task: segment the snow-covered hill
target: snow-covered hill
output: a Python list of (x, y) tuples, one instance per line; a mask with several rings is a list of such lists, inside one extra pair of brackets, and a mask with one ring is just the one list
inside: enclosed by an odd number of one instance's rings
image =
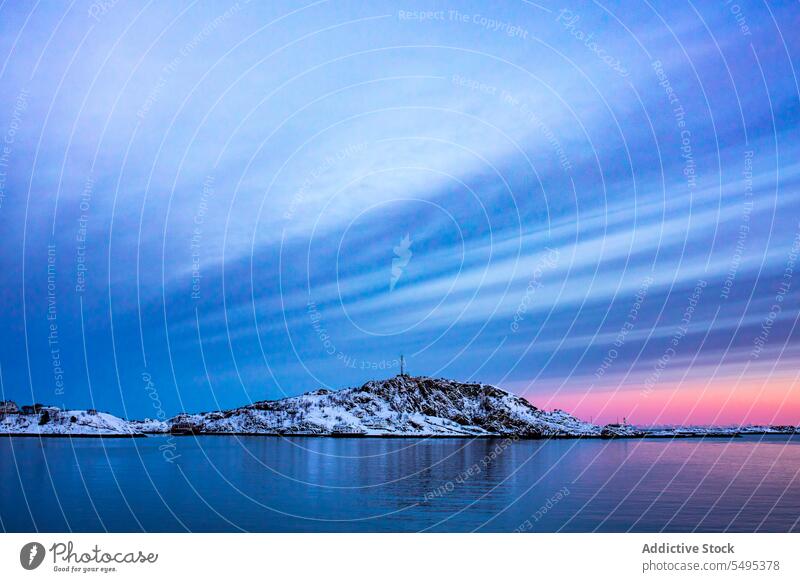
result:
[(110, 414), (99, 412), (93, 413), (83, 410), (61, 410), (50, 408), (45, 411), (32, 414), (8, 414), (0, 418), (0, 434), (55, 436), (103, 436), (110, 437), (143, 436), (131, 423)]
[(334, 391), (323, 389), (275, 401), (264, 401), (232, 410), (177, 416), (160, 427), (147, 420), (151, 432), (165, 432), (171, 427), (196, 433), (286, 434), (348, 436), (356, 435), (385, 436), (516, 436), (524, 438), (547, 437), (601, 436), (601, 427), (584, 422), (563, 411), (544, 412), (522, 398), (490, 385), (403, 375), (380, 381), (371, 381), (360, 387)]

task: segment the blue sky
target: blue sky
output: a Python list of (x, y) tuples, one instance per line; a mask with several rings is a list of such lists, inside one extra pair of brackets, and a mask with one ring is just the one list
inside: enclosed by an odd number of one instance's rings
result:
[(549, 408), (558, 404), (604, 420), (628, 414), (640, 422), (800, 421), (800, 391), (796, 392), (798, 288), (794, 275), (800, 229), (798, 144), (797, 7), (790, 3), (623, 3), (615, 4), (274, 2), (5, 4), (0, 9), (0, 130), (3, 136), (0, 279), (4, 308), (0, 316), (2, 386), (5, 397), (108, 410), (134, 417), (227, 407), (327, 386), (337, 388), (395, 374), (398, 354), (405, 353), (411, 373), (495, 382)]

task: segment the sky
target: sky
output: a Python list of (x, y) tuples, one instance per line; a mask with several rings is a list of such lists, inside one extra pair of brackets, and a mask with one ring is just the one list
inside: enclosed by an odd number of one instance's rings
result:
[(799, 344), (800, 164), (797, 4), (749, 2), (492, 3), (488, 2), (111, 2), (4, 2), (0, 7), (0, 346), (0, 388), (5, 399), (99, 409), (133, 419), (226, 408), (326, 387), (341, 388), (396, 375), (402, 353), (409, 373), (494, 384), (524, 396), (542, 409), (563, 408), (587, 420), (643, 424), (800, 423)]

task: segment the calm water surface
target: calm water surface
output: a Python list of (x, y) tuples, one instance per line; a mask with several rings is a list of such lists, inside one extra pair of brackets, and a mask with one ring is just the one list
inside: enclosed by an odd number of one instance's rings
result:
[[(800, 437), (750, 437), (722, 440), (523, 441), (440, 439), (352, 439), (249, 437), (154, 437), (133, 440), (0, 438), (0, 527), (6, 531), (509, 531), (800, 531)], [(173, 444), (176, 460), (167, 463), (162, 450)]]

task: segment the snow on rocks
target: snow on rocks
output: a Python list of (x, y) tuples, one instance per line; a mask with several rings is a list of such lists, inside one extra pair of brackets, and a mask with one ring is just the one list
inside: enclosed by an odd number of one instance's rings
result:
[(138, 432), (149, 434), (165, 434), (170, 432), (171, 422), (147, 418), (143, 420), (133, 420), (128, 422), (132, 428)]
[(83, 410), (63, 410), (53, 407), (43, 407), (38, 412), (28, 413), (7, 414), (0, 418), (0, 434), (7, 435), (30, 436), (66, 436), (79, 437), (83, 436), (124, 437), (144, 436), (130, 422), (107, 413)]
[(646, 436), (646, 433), (640, 429), (631, 425), (614, 423), (615, 424), (608, 424), (602, 427), (600, 435), (603, 438), (638, 438)]
[(600, 429), (559, 410), (545, 413), (522, 398), (490, 385), (456, 382), (451, 380), (400, 375), (386, 380), (368, 382), (362, 386), (338, 391), (318, 390), (294, 397), (273, 401), (264, 401), (232, 410), (180, 416), (170, 420), (175, 432), (197, 434), (259, 434), (353, 436), (515, 436), (527, 438), (556, 437), (600, 436)]
[(791, 425), (750, 425), (746, 426), (742, 426), (737, 429), (741, 434), (756, 435), (783, 434), (800, 434), (800, 427), (796, 427)]

